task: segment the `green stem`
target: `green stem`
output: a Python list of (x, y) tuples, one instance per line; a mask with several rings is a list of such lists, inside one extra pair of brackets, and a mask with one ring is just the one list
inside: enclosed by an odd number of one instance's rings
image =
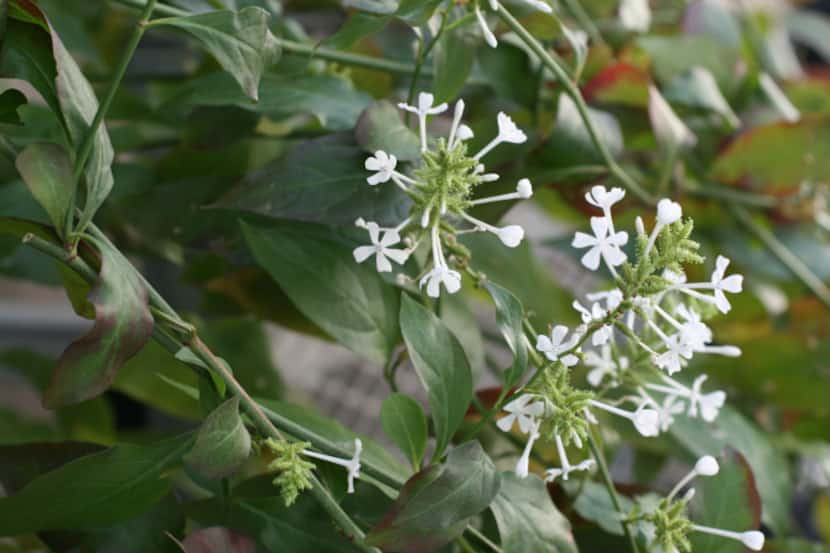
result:
[(22, 237), (22, 242), (52, 257), (72, 269), (89, 283), (94, 283), (98, 277), (94, 270), (82, 259), (78, 256), (53, 243), (43, 239), (31, 233), (28, 233)]
[[(192, 14), (188, 11), (161, 3), (158, 3), (154, 11), (161, 14), (171, 16), (187, 16)], [(148, 0), (113, 0), (116, 2), (127, 7), (138, 9), (144, 9), (148, 4)]]
[[(444, 11), (442, 17), (440, 27), (434, 36), (425, 47), (423, 40), (419, 40), (419, 47), (413, 74), (411, 80), (407, 98), (407, 103), (414, 106), (415, 94), (423, 65), (429, 54), (436, 44), (442, 34), (447, 21), (448, 11)], [(409, 123), (410, 114), (407, 111), (406, 118), (406, 123)]]
[[(627, 514), (624, 513), (612, 479), (602, 450), (597, 443), (592, 431), (588, 435), (588, 444), (593, 456), (596, 461), (603, 483), (607, 490), (611, 501), (616, 511), (622, 517)], [(639, 547), (626, 522), (621, 522), (624, 532), (628, 540), (633, 553), (639, 553)]]
[(495, 553), (504, 553), (501, 547), (492, 541), (479, 530), (471, 526), (467, 527), (467, 532), (489, 548)]
[[(284, 52), (293, 54), (306, 55), (330, 61), (382, 71), (395, 74), (411, 75), (417, 70), (413, 64), (404, 63), (331, 49), (321, 46), (313, 46), (281, 38), (276, 39)], [(429, 69), (422, 72), (432, 78), (433, 74)]]
[(565, 0), (565, 3), (568, 9), (581, 26), (585, 29), (593, 42), (600, 45), (605, 44), (604, 40), (599, 30), (591, 18), (582, 5), (578, 0)]
[[(111, 105), (129, 64), (137, 48), (155, 6), (157, 0), (148, 0), (134, 29), (129, 39), (125, 50), (115, 70), (112, 81), (90, 125), (78, 150), (73, 171), (69, 203), (70, 209), (74, 209), (76, 201), (77, 192), (85, 167), (94, 145), (97, 133)], [(85, 210), (79, 220), (78, 231), (82, 233), (94, 214)], [(74, 229), (74, 217), (68, 216), (64, 232), (65, 239), (69, 239)]]
[(574, 102), (591, 140), (611, 173), (616, 178), (630, 191), (646, 204), (655, 205), (655, 199), (633, 179), (616, 161), (603, 140), (588, 111), (588, 107), (578, 88), (570, 79), (567, 72), (527, 30), (502, 4), (497, 13), (502, 19), (539, 58), (544, 65), (550, 69), (565, 92)]
[(818, 276), (768, 229), (764, 227), (754, 220), (745, 207), (733, 203), (728, 206), (736, 216), (739, 222), (760, 240), (770, 251), (783, 264), (828, 307), (830, 307), (830, 290)]

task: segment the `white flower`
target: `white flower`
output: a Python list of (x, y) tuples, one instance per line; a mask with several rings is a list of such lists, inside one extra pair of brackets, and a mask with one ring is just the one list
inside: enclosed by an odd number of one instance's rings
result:
[(679, 203), (673, 201), (667, 198), (659, 200), (657, 207), (657, 219), (659, 223), (664, 226), (672, 224), (677, 221), (682, 217), (682, 208)]
[(701, 394), (701, 387), (708, 377), (705, 375), (700, 375), (695, 379), (689, 394), (689, 416), (695, 417), (700, 413), (701, 418), (707, 422), (713, 422), (717, 417), (725, 402), (726, 396), (725, 392), (719, 390), (706, 394)]
[(518, 183), (515, 192), (511, 193), (501, 194), (477, 199), (470, 201), (471, 205), (478, 205), (496, 202), (530, 198), (533, 194), (533, 190), (532, 185), (529, 179), (523, 178)]
[(628, 368), (629, 362), (627, 357), (621, 356), (618, 362), (614, 360), (611, 354), (611, 347), (607, 344), (603, 344), (598, 355), (595, 351), (590, 351), (586, 352), (584, 362), (585, 365), (592, 368), (588, 373), (586, 378), (590, 385), (598, 388), (606, 376), (615, 377), (619, 369), (623, 371)]
[(725, 273), (730, 261), (726, 257), (719, 255), (716, 260), (716, 268), (713, 272), (711, 278), (711, 285), (714, 291), (715, 304), (720, 311), (725, 314), (730, 311), (731, 305), (723, 292), (738, 293), (742, 291), (743, 275), (733, 274), (725, 278)]
[(670, 150), (692, 147), (696, 144), (697, 138), (678, 117), (654, 85), (649, 85), (649, 91), (648, 112), (652, 127), (658, 142), (663, 148)]
[(684, 304), (680, 304), (677, 308), (677, 313), (684, 321), (679, 329), (682, 336), (682, 340), (688, 344), (696, 351), (700, 351), (711, 341), (713, 337), (711, 329), (703, 322), (699, 314)]
[(560, 436), (557, 434), (555, 438), (558, 454), (560, 458), (561, 468), (553, 468), (546, 470), (545, 482), (551, 482), (560, 477), (564, 480), (568, 480), (570, 472), (573, 472), (589, 470), (593, 467), (595, 463), (593, 459), (588, 459), (575, 465), (571, 465), (567, 457), (563, 442)]
[(586, 298), (591, 301), (599, 301), (604, 299), (606, 302), (606, 310), (610, 312), (618, 308), (624, 298), (622, 291), (616, 288), (607, 291), (595, 292), (586, 294)]
[(527, 138), (526, 134), (520, 129), (508, 115), (503, 112), (499, 112), (497, 116), (498, 132), (497, 136), (474, 156), (475, 159), (480, 159), (498, 145), (504, 143), (520, 144), (525, 142)]
[(516, 192), (519, 198), (526, 199), (530, 198), (533, 194), (533, 190), (532, 185), (530, 180), (526, 178), (521, 178), (517, 184)]
[(440, 286), (443, 284), (447, 291), (452, 294), (458, 292), (461, 286), (461, 276), (459, 272), (449, 269), (445, 264), (435, 266), (420, 280), (419, 285), (422, 289), (426, 285), (427, 294), (429, 297), (436, 298), (440, 296)]
[(380, 236), (380, 228), (376, 223), (372, 222), (364, 223), (359, 220), (357, 225), (367, 228), (372, 245), (360, 246), (353, 250), (354, 259), (360, 264), (373, 255), (376, 257), (376, 265), (378, 272), (390, 272), (392, 268), (389, 258), (399, 264), (405, 263), (411, 253), (407, 250), (398, 249), (389, 247), (401, 242), (397, 230), (389, 230), (384, 233), (382, 239)]
[(628, 234), (624, 231), (609, 234), (611, 222), (607, 217), (592, 217), (590, 223), (594, 236), (581, 232), (576, 232), (571, 245), (576, 248), (590, 248), (581, 259), (582, 265), (591, 270), (598, 270), (601, 257), (609, 267), (619, 266), (627, 260), (627, 255), (620, 249), (628, 242)]
[(636, 411), (632, 412), (595, 400), (590, 400), (591, 405), (598, 408), (619, 416), (629, 419), (634, 425), (636, 430), (642, 435), (646, 437), (653, 437), (658, 435), (660, 430), (660, 417), (656, 410), (649, 408), (638, 408)]
[(528, 394), (523, 394), (505, 405), (503, 409), (509, 414), (501, 418), (496, 422), (497, 426), (504, 432), (509, 432), (517, 421), (520, 431), (525, 434), (530, 434), (534, 428), (536, 421), (545, 411), (545, 403), (541, 400), (536, 400), (535, 396)]
[(611, 208), (615, 204), (624, 198), (625, 194), (624, 188), (614, 187), (608, 190), (603, 186), (599, 185), (595, 185), (585, 194), (585, 198), (588, 203), (597, 207), (607, 213)]
[(648, 0), (621, 0), (618, 13), (622, 25), (625, 29), (636, 32), (645, 32), (649, 30), (651, 23), (652, 15)]
[(478, 23), (486, 42), (490, 47), (495, 48), (498, 46), (498, 42), (494, 34), (490, 29), (484, 16), (477, 2), (474, 9), (474, 10)]
[(536, 349), (544, 354), (551, 361), (560, 361), (567, 367), (575, 365), (579, 360), (577, 356), (572, 352), (579, 342), (581, 338), (578, 334), (574, 333), (569, 340), (565, 341), (565, 338), (568, 333), (568, 328), (563, 325), (555, 325), (551, 332), (550, 338), (540, 334), (537, 339)]
[(348, 487), (347, 491), (349, 494), (354, 493), (354, 480), (360, 476), (360, 471), (361, 467), (360, 458), (362, 451), (362, 442), (359, 438), (355, 438), (354, 442), (355, 446), (355, 453), (351, 459), (343, 459), (309, 450), (303, 450), (303, 454), (309, 457), (329, 462), (343, 467), (347, 469), (347, 479)]
[(461, 217), (474, 225), (477, 230), (490, 232), (496, 235), (505, 246), (512, 248), (518, 247), (524, 237), (524, 231), (522, 227), (518, 225), (510, 225), (499, 228), (471, 216), (463, 212)]
[(763, 549), (765, 541), (765, 537), (762, 532), (756, 531), (737, 532), (725, 530), (693, 524), (692, 529), (699, 532), (740, 541), (746, 547), (754, 551), (759, 551)]
[(381, 150), (375, 152), (374, 157), (370, 157), (365, 160), (365, 169), (377, 172), (367, 178), (367, 183), (373, 186), (378, 184), (387, 182), (393, 175), (396, 168), (397, 160), (394, 155), (390, 155)]
[(434, 106), (434, 95), (429, 93), (421, 92), (418, 97), (418, 106), (416, 107), (403, 103), (398, 104), (399, 108), (416, 114), (418, 118), (421, 143), (421, 151), (425, 152), (427, 148), (426, 119), (428, 115), (434, 115), (442, 113), (448, 109), (448, 105), (444, 103)]
[(522, 453), (516, 465), (515, 470), (516, 475), (522, 478), (527, 477), (529, 472), (529, 464), (531, 451), (536, 440), (540, 437), (539, 431), (540, 422), (536, 422), (530, 430), (529, 436)]
[(689, 344), (683, 341), (680, 334), (676, 333), (667, 337), (663, 340), (667, 350), (655, 356), (653, 360), (658, 367), (666, 371), (669, 376), (681, 370), (683, 366), (683, 360), (691, 359), (693, 355), (693, 351)]
[(704, 455), (695, 463), (695, 470), (699, 475), (706, 476), (715, 476), (719, 471), (719, 465), (714, 457), (708, 455)]
[[(608, 313), (597, 303), (593, 303), (590, 311), (583, 306), (575, 299), (572, 305), (576, 311), (580, 312), (583, 324), (587, 326), (592, 323), (604, 320)], [(596, 330), (592, 336), (592, 345), (597, 346), (607, 343), (613, 335), (613, 329), (611, 325), (606, 323)]]

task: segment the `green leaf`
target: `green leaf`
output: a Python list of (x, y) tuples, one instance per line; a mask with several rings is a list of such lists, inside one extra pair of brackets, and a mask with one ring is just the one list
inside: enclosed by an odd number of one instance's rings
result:
[[(720, 469), (717, 475), (710, 477), (698, 478), (695, 483), (696, 494), (690, 507), (694, 513), (694, 521), (700, 525), (739, 532), (758, 529), (760, 524), (761, 504), (752, 471), (744, 458), (733, 450), (728, 450), (720, 460)], [(693, 552), (698, 553), (743, 553), (746, 549), (740, 542), (695, 532), (690, 535)]]
[(32, 194), (45, 210), (49, 216), (57, 232), (62, 239), (67, 216), (71, 209), (72, 171), (72, 165), (66, 150), (61, 146), (55, 144), (35, 143), (27, 146), (17, 157), (16, 166), (19, 172)]
[(435, 315), (404, 293), (402, 297), (400, 312), (400, 321), (401, 329), (410, 357), (421, 382), (427, 392), (436, 438), (436, 448), (435, 459), (439, 458), (463, 419), (472, 398), (472, 380), (470, 368), (463, 349), (458, 340), (443, 323)]
[(484, 340), (475, 314), (463, 292), (442, 297), (439, 307), (439, 316), (441, 320), (458, 340), (463, 349), (470, 366), (473, 386), (478, 382), (485, 368), (485, 349)]
[(185, 462), (192, 467), (202, 476), (209, 479), (217, 479), (231, 475), (247, 460), (251, 449), (251, 437), (239, 413), (239, 397), (235, 396), (222, 404), (206, 418), (199, 431), (193, 448), (185, 457)]
[(120, 524), (92, 533), (82, 548), (83, 551), (95, 551), (95, 553), (181, 553), (181, 549), (177, 545), (169, 536), (181, 535), (184, 524), (184, 516), (181, 507), (171, 494), (151, 510), (137, 517)]
[(14, 495), (0, 498), (0, 536), (11, 536), (47, 530), (80, 530), (104, 527), (135, 517), (159, 501), (170, 489), (169, 471), (176, 466), (192, 444), (192, 435), (186, 434), (148, 445), (118, 445), (105, 451), (79, 458), (34, 479)]
[(383, 100), (370, 105), (363, 113), (357, 123), (355, 134), (358, 143), (366, 152), (373, 153), (378, 150), (382, 150), (394, 156), (400, 161), (408, 161), (420, 158), (420, 144), (418, 136), (408, 127), (403, 122), (399, 109), (389, 101)]
[(124, 362), (136, 354), (150, 338), (153, 330), (153, 319), (148, 306), (147, 290), (133, 270), (119, 254), (104, 244), (98, 244), (101, 255), (101, 268), (99, 276), (88, 298), (95, 308), (96, 318), (93, 328), (84, 336), (71, 344), (62, 354), (44, 399), (45, 404), (51, 407), (81, 402), (105, 391), (112, 383), (118, 370)]
[(166, 25), (181, 29), (196, 37), (216, 59), (223, 68), (233, 76), (248, 97), (257, 102), (259, 98), (259, 84), (265, 70), (278, 59), (280, 49), (278, 44), (268, 27), (269, 14), (263, 9), (251, 6), (237, 12), (229, 11), (218, 11), (190, 16), (158, 19), (152, 21), (152, 25)]
[(43, 30), (45, 28), (9, 19), (3, 46), (2, 56), (0, 56), (0, 73), (5, 77), (12, 77), (21, 79), (31, 84), (40, 94), (54, 113), (60, 114), (61, 110), (55, 81), (56, 65), (51, 50), (51, 42), (50, 35)]
[(344, 7), (347, 8), (354, 8), (368, 12), (383, 15), (387, 15), (395, 12), (398, 8), (398, 2), (395, 0), (341, 0)]
[(366, 543), (390, 552), (401, 553), (421, 553), (435, 550), (459, 536), (470, 519), (488, 507), (499, 492), (501, 478), (492, 461), (483, 450), (478, 442), (468, 442), (451, 451), (445, 464), (433, 465), (418, 473), (408, 480), (385, 518), (367, 534)]
[(427, 422), (420, 404), (408, 396), (396, 392), (387, 397), (382, 406), (380, 414), (380, 421), (385, 433), (397, 446), (414, 467), (418, 468), (425, 452), (427, 437)]
[(502, 481), (500, 490), (491, 506), (501, 537), (501, 546), (506, 553), (534, 553), (544, 551), (550, 553), (577, 553), (577, 548), (572, 535), (569, 521), (559, 512), (553, 503), (544, 482), (534, 474), (523, 479), (510, 472), (502, 472), (501, 477)]
[(251, 180), (245, 182), (220, 203), (220, 207), (256, 213), (279, 219), (289, 219), (337, 225), (353, 225), (358, 216), (383, 224), (398, 222), (405, 218), (409, 205), (409, 199), (394, 186), (369, 186), (365, 180), (370, 174), (362, 167), (366, 156), (347, 134), (337, 134), (299, 144), (283, 159), (267, 167)]
[(377, 363), (383, 364), (399, 341), (398, 322), (398, 296), (394, 288), (384, 282), (374, 269), (355, 262), (351, 254), (351, 246), (336, 233), (322, 226), (292, 222), (277, 222), (266, 224), (241, 223), (245, 238), (256, 260), (282, 288), (301, 312), (343, 345)]
[[(57, 72), (55, 80), (58, 98), (71, 141), (77, 148), (83, 142), (96, 115), (99, 105), (94, 91), (74, 59), (65, 47), (51, 25), (52, 46)], [(111, 191), (114, 181), (111, 167), (114, 157), (114, 151), (105, 124), (100, 124), (95, 134), (91, 151), (85, 166), (85, 198), (78, 224), (80, 228), (85, 228)]]
[(523, 323), (524, 311), (521, 302), (510, 292), (497, 284), (488, 281), (486, 287), (494, 301), (496, 309), (498, 326), (507, 344), (514, 356), (513, 365), (504, 372), (504, 386), (511, 387), (517, 384), (527, 369), (528, 359)]
[(204, 527), (213, 526), (226, 526), (253, 538), (260, 547), (256, 550), (271, 553), (357, 553), (363, 550), (343, 536), (310, 494), (302, 494), (295, 504), (288, 509), (271, 481), (272, 475), (250, 479), (234, 489), (231, 501), (218, 498), (191, 504), (187, 509), (187, 515)]
[(389, 16), (382, 16), (361, 12), (353, 12), (343, 25), (332, 35), (326, 38), (323, 42), (324, 45), (334, 49), (343, 50), (348, 49), (364, 37), (378, 33), (393, 19)]
[(475, 61), (476, 41), (462, 29), (456, 29), (451, 32), (445, 33), (439, 38), (434, 57), (435, 73), (433, 84), (433, 92), (435, 96), (435, 102), (439, 103), (455, 99), (459, 94), (467, 81)]
[(350, 81), (341, 76), (326, 74), (317, 75), (301, 73), (292, 75), (264, 74), (260, 86), (260, 101), (254, 102), (245, 96), (231, 77), (223, 73), (216, 73), (188, 81), (181, 94), (171, 99), (170, 107), (180, 104), (211, 106), (234, 105), (274, 117), (295, 117), (299, 113), (310, 113), (328, 130), (351, 130), (362, 112), (372, 101), (369, 95), (354, 88)]
[[(595, 523), (606, 532), (615, 535), (622, 536), (624, 532), (620, 520), (620, 515), (611, 501), (608, 491), (603, 485), (592, 481), (586, 481), (583, 488), (579, 492), (573, 506), (579, 516)], [(629, 498), (618, 494), (623, 513), (629, 512), (635, 506)], [(572, 493), (578, 493), (574, 489)]]
[(25, 96), (19, 91), (15, 89), (10, 89), (0, 93), (0, 123), (16, 125), (23, 124), (16, 110), (22, 105), (26, 104), (27, 100)]
[(722, 408), (716, 421), (711, 425), (704, 424), (697, 420), (683, 417), (676, 419), (669, 432), (694, 459), (706, 454), (717, 456), (728, 445), (743, 455), (752, 470), (763, 505), (763, 522), (778, 533), (785, 533), (790, 525), (790, 500), (792, 493), (792, 487), (787, 460), (783, 453), (772, 444), (764, 433), (755, 425), (728, 405)]
[(676, 76), (686, 72), (696, 66), (701, 66), (709, 70), (714, 76), (723, 90), (729, 92), (729, 87), (737, 82), (734, 77), (734, 68), (739, 56), (737, 47), (730, 46), (703, 35), (686, 35), (664, 36), (651, 35), (638, 38), (636, 44), (647, 53), (650, 59), (654, 73), (659, 81), (666, 83)]

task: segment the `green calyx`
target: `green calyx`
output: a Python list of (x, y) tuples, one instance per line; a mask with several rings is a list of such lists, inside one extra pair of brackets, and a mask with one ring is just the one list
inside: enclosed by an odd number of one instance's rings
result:
[(450, 148), (442, 137), (438, 142), (436, 149), (423, 152), (423, 164), (414, 171), (415, 186), (413, 194), (414, 203), (412, 211), (418, 220), (426, 210), (430, 212), (430, 220), (439, 217), (444, 207), (448, 213), (462, 214), (469, 206), (469, 199), (475, 187), (482, 181), (481, 175), (474, 171), (479, 161), (467, 155), (467, 148), (465, 143), (458, 141)]
[(315, 465), (301, 457), (302, 451), (312, 445), (307, 442), (297, 442), (291, 443), (285, 440), (279, 441), (270, 438), (265, 441), (265, 446), (274, 453), (275, 459), (268, 465), (268, 469), (278, 473), (273, 482), (280, 489), (282, 499), (287, 507), (292, 505), (302, 491), (312, 488), (311, 473)]
[(692, 550), (688, 535), (692, 530), (692, 524), (686, 516), (686, 508), (688, 501), (684, 499), (675, 500), (663, 498), (654, 511), (643, 516), (644, 520), (654, 525), (654, 538), (653, 543), (660, 545), (665, 552), (676, 551), (690, 553)]
[(577, 438), (582, 441), (586, 440), (590, 431), (589, 423), (585, 416), (585, 412), (594, 396), (592, 392), (574, 388), (571, 384), (568, 370), (559, 362), (546, 368), (542, 377), (529, 391), (546, 399), (549, 405), (554, 406), (544, 414), (540, 429), (541, 435), (551, 439), (558, 435), (566, 446)]
[(661, 230), (653, 247), (646, 253), (648, 238), (645, 234), (638, 234), (636, 245), (636, 264), (626, 262), (621, 268), (624, 283), (623, 292), (626, 298), (652, 295), (662, 292), (672, 284), (661, 275), (666, 269), (679, 274), (683, 274), (683, 264), (701, 264), (705, 260), (698, 252), (700, 244), (690, 238), (694, 227), (693, 219), (687, 218), (666, 226)]

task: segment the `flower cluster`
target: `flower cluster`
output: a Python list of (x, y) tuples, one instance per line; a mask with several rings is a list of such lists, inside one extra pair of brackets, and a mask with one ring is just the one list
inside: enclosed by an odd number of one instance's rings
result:
[(706, 454), (698, 460), (690, 473), (680, 480), (665, 498), (661, 498), (650, 495), (639, 498), (636, 506), (625, 523), (637, 523), (640, 531), (648, 543), (650, 550), (661, 551), (665, 553), (691, 553), (692, 549), (688, 536), (692, 532), (698, 532), (736, 540), (741, 542), (744, 546), (756, 552), (763, 548), (765, 540), (764, 533), (755, 530), (739, 532), (705, 526), (692, 523), (686, 513), (688, 504), (694, 495), (695, 489), (691, 488), (679, 499), (675, 499), (678, 493), (697, 476), (709, 477), (718, 474), (720, 468), (717, 460)]
[(354, 490), (354, 480), (360, 477), (361, 464), (360, 459), (363, 447), (360, 439), (356, 438), (354, 442), (355, 450), (353, 456), (347, 460), (317, 452), (309, 449), (311, 444), (304, 442), (289, 442), (285, 440), (276, 440), (269, 438), (263, 443), (274, 455), (274, 460), (269, 464), (268, 469), (277, 473), (273, 483), (280, 488), (282, 498), (287, 507), (294, 503), (301, 492), (312, 487), (311, 478), (311, 472), (315, 468), (314, 464), (302, 458), (303, 456), (332, 463), (344, 467), (347, 472), (347, 492), (351, 494)]
[[(536, 375), (521, 390), (518, 397), (505, 406), (506, 416), (497, 421), (502, 431), (510, 431), (515, 424), (529, 439), (515, 471), (526, 476), (529, 456), (534, 443), (542, 437), (557, 445), (561, 467), (547, 470), (548, 479), (567, 479), (570, 472), (592, 468), (589, 460), (572, 466), (564, 449), (571, 443), (580, 449), (599, 410), (628, 420), (641, 435), (652, 438), (667, 430), (680, 413), (712, 422), (725, 402), (724, 391), (703, 391), (706, 375), (700, 375), (689, 385), (673, 377), (697, 354), (741, 355), (738, 347), (715, 344), (713, 333), (704, 320), (718, 312), (727, 313), (731, 307), (728, 295), (742, 291), (742, 276), (726, 274), (730, 260), (718, 255), (709, 280), (689, 283), (684, 268), (705, 261), (698, 253), (698, 244), (690, 239), (693, 221), (683, 219), (681, 205), (667, 199), (659, 201), (652, 231), (647, 232), (644, 222), (638, 216), (633, 244), (634, 259), (629, 259), (629, 233), (615, 228), (611, 209), (626, 196), (623, 189), (594, 186), (586, 195), (586, 201), (602, 214), (590, 219), (591, 233), (576, 232), (571, 246), (584, 251), (580, 262), (592, 272), (604, 267), (616, 286), (587, 295), (588, 305), (575, 301), (573, 306), (583, 322), (573, 330), (559, 324), (537, 338), (536, 349), (545, 359)], [(586, 378), (592, 390), (577, 390), (571, 383), (571, 374), (580, 364), (588, 369)]]
[[(358, 219), (355, 225), (368, 231), (371, 244), (356, 248), (353, 253), (356, 261), (362, 263), (374, 255), (378, 272), (391, 272), (393, 262), (403, 265), (421, 244), (426, 244), (431, 254), (431, 263), (419, 279), (419, 285), (426, 288), (429, 297), (439, 297), (442, 285), (449, 293), (456, 293), (461, 287), (461, 275), (457, 269), (463, 262), (455, 258), (448, 259), (445, 250), (463, 255), (464, 251), (455, 236), (467, 232), (486, 231), (494, 234), (507, 247), (517, 247), (524, 237), (524, 230), (518, 225), (497, 227), (469, 215), (468, 210), (481, 204), (530, 198), (534, 192), (529, 179), (520, 179), (514, 192), (473, 199), (473, 193), (479, 185), (499, 180), (499, 174), (487, 173), (481, 159), (502, 143), (521, 144), (528, 138), (504, 112), (497, 115), (498, 135), (474, 155), (468, 154), (466, 141), (473, 137), (473, 131), (461, 122), (465, 104), (461, 99), (456, 103), (449, 136), (430, 143), (427, 131), (428, 116), (441, 114), (448, 109), (447, 103), (435, 106), (433, 94), (420, 93), (417, 106), (399, 104), (399, 108), (417, 115), (422, 158), (407, 174), (399, 171), (397, 157), (380, 150), (365, 161), (365, 168), (374, 173), (366, 179), (369, 185), (376, 186), (391, 181), (412, 199), (411, 214), (393, 228), (382, 228), (375, 222)], [(455, 225), (465, 225), (459, 230)]]

